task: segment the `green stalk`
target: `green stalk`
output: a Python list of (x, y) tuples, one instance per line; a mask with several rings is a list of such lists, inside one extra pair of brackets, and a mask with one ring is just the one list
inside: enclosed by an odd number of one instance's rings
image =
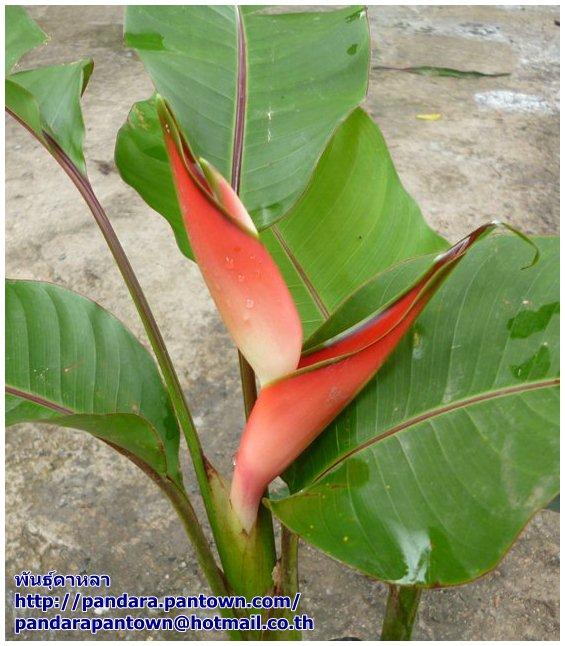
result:
[[(214, 595), (227, 596), (229, 593), (221, 571), (220, 571), (210, 550), (208, 542), (202, 530), (190, 501), (184, 491), (171, 481), (162, 479), (160, 486), (173, 505), (196, 552), (199, 564), (209, 584)], [(229, 634), (231, 639), (240, 641), (246, 638), (240, 631), (231, 630)], [(233, 617), (233, 610), (221, 609), (221, 614), (225, 617)]]
[(107, 444), (129, 459), (147, 475), (161, 490), (169, 499), (180, 518), (186, 533), (195, 548), (198, 562), (210, 585), (212, 592), (217, 595), (227, 595), (227, 590), (223, 576), (216, 563), (215, 559), (190, 501), (184, 489), (167, 477), (163, 477), (152, 469), (135, 455), (112, 442), (102, 440)]
[(83, 176), (56, 142), (45, 133), (52, 150), (52, 154), (75, 185), (90, 209), (106, 241), (120, 271), (141, 319), (160, 368), (179, 423), (183, 431), (192, 460), (203, 499), (211, 523), (214, 527), (215, 512), (212, 504), (210, 487), (207, 476), (202, 449), (194, 424), (177, 375), (163, 338), (145, 295), (123, 248), (103, 208), (99, 202), (87, 178)]
[(411, 586), (403, 586), (389, 585), (389, 591), (381, 635), (381, 641), (406, 641), (411, 639), (414, 624), (421, 596), (422, 588)]
[[(283, 525), (281, 525), (281, 548), (280, 571), (280, 594), (292, 597), (299, 591), (298, 572), (298, 554), (299, 536)], [(287, 631), (281, 634), (280, 639), (298, 641), (302, 639), (301, 631), (295, 630), (293, 631)], [(293, 621), (293, 615), (292, 610), (285, 610), (283, 616), (287, 617), (289, 621)]]
[(298, 592), (298, 549), (299, 537), (284, 525), (281, 528), (281, 555), (280, 566), (281, 588), (282, 594), (292, 596)]
[[(54, 139), (47, 133), (43, 133), (45, 140), (41, 138), (23, 121), (7, 108), (8, 113), (24, 127), (49, 151), (74, 184), (90, 209), (106, 241), (120, 271), (141, 319), (159, 365), (178, 420), (183, 432), (192, 460), (203, 500), (210, 523), (216, 536), (217, 524), (216, 511), (213, 503), (210, 484), (207, 475), (204, 456), (194, 424), (177, 375), (159, 328), (144, 293), (125, 252), (104, 210), (97, 198), (87, 177), (82, 174)], [(197, 543), (195, 549), (202, 549), (202, 543)], [(195, 514), (190, 521), (198, 523)]]

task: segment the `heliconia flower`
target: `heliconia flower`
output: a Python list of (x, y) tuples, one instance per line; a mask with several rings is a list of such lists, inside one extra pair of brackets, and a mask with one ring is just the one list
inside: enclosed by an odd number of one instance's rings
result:
[(158, 96), (157, 106), (182, 216), (196, 261), (224, 322), (236, 344), (254, 370), (263, 385), (295, 370), (299, 360), (302, 342), (302, 326), (294, 301), (276, 264), (259, 239), (254, 223), (234, 190), (215, 168), (203, 159), (196, 160), (180, 131), (172, 114), (163, 99)]
[(270, 384), (261, 391), (245, 428), (237, 455), (231, 493), (232, 506), (246, 531), (250, 531), (255, 521), (261, 498), (268, 484), (285, 470), (323, 430), (354, 398), (375, 374), (395, 348), (435, 292), (474, 242), (500, 223), (494, 222), (481, 227), (436, 258), (432, 266), (414, 285), (388, 306), (319, 347), (304, 354), (296, 371)]

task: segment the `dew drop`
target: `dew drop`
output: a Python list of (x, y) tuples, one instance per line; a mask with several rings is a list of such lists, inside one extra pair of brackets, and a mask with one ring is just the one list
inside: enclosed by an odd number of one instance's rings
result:
[(337, 386), (333, 386), (328, 394), (326, 399), (328, 403), (333, 403), (339, 400), (341, 395), (341, 391), (339, 387)]
[(246, 299), (245, 305), (247, 309), (252, 309), (254, 306), (254, 302), (252, 299), (248, 298), (249, 299)]
[(237, 276), (237, 280), (240, 282), (244, 282), (245, 278), (244, 274), (240, 273)]
[(228, 256), (226, 256), (225, 259), (226, 265), (228, 269), (233, 269), (234, 264), (234, 260), (232, 257)]

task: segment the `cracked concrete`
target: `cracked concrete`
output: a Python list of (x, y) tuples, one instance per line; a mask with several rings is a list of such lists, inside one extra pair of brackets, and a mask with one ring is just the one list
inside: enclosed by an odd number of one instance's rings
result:
[[(401, 178), (433, 226), (453, 240), (484, 221), (499, 217), (535, 234), (558, 232), (559, 61), (558, 7), (423, 6), (370, 8), (373, 45), (371, 80), (366, 107), (384, 131)], [(29, 12), (52, 37), (50, 45), (26, 56), (25, 65), (65, 62), (89, 55), (95, 59), (95, 71), (84, 99), (87, 159), (92, 182), (116, 229), (153, 307), (200, 427), (205, 450), (227, 471), (242, 423), (236, 356), (206, 293), (196, 267), (186, 262), (177, 250), (167, 224), (118, 178), (113, 162), (114, 138), (132, 103), (149, 95), (152, 87), (140, 63), (121, 44), (122, 9), (114, 6), (33, 6)], [(207, 591), (178, 521), (146, 476), (102, 444), (78, 432), (23, 424), (8, 430), (6, 445), (6, 517), (7, 637), (11, 634), (13, 574), (25, 569), (66, 572), (100, 571), (112, 574), (115, 593), (192, 594)], [(6, 148), (7, 276), (52, 281), (97, 299), (144, 340), (141, 326), (104, 243), (73, 186), (28, 134), (8, 119)], [(558, 516), (544, 511), (537, 515), (496, 570), (471, 585), (425, 593), (414, 636), (423, 640), (559, 639), (559, 565)], [(384, 609), (385, 587), (302, 545), (301, 562), (302, 609), (316, 618), (316, 639), (348, 637), (373, 639)], [(511, 74), (505, 77), (465, 79), (424, 77), (384, 68), (422, 65)], [(441, 113), (439, 121), (418, 121), (417, 114)], [(146, 639), (171, 638), (168, 634), (152, 633)], [(61, 635), (47, 634), (41, 638), (59, 639)]]

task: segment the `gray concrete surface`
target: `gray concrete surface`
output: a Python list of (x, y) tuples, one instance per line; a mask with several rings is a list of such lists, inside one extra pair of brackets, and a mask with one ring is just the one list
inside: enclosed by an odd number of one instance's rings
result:
[[(428, 220), (452, 240), (484, 221), (497, 216), (535, 234), (558, 232), (559, 48), (559, 7), (387, 7), (370, 8), (373, 43), (373, 66), (367, 108), (382, 128), (404, 183), (419, 202)], [(59, 63), (93, 55), (96, 69), (84, 99), (87, 156), (92, 183), (111, 218), (155, 310), (211, 458), (227, 471), (242, 423), (236, 356), (209, 300), (197, 270), (179, 254), (167, 225), (118, 177), (113, 162), (114, 138), (132, 103), (149, 95), (152, 86), (135, 56), (121, 45), (122, 13), (121, 7), (34, 6), (29, 12), (53, 38), (50, 44), (27, 56), (25, 64)], [(12, 616), (13, 574), (25, 569), (62, 572), (105, 571), (112, 575), (115, 593), (189, 594), (207, 590), (177, 519), (145, 476), (102, 444), (74, 431), (24, 425), (8, 429), (6, 447), (6, 558), (8, 634)], [(104, 243), (73, 186), (28, 134), (8, 119), (6, 132), (7, 276), (52, 281), (93, 297), (114, 312), (143, 340), (141, 326)], [(559, 635), (558, 596), (559, 571), (558, 516), (546, 511), (538, 514), (497, 569), (474, 584), (425, 594), (415, 632), (416, 639), (557, 639)], [(385, 588), (303, 545), (301, 552), (302, 608), (317, 620), (316, 638), (374, 638), (384, 609)], [(508, 77), (476, 79), (428, 78), (378, 68), (431, 65), (489, 72), (510, 72)], [(417, 120), (417, 114), (442, 113), (440, 121)], [(171, 638), (155, 632), (146, 639)]]

